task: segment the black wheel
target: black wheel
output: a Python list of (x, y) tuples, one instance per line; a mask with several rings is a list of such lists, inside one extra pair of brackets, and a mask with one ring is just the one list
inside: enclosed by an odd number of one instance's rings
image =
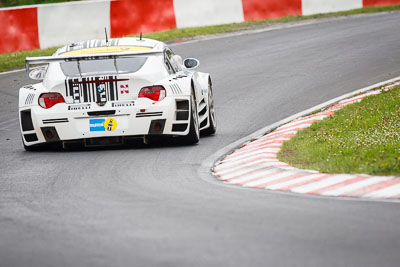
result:
[(182, 138), (184, 143), (187, 144), (194, 144), (198, 143), (200, 138), (199, 123), (198, 113), (197, 108), (197, 104), (194, 97), (194, 93), (192, 90), (192, 93), (190, 101), (190, 127), (188, 135), (187, 135)]
[(217, 124), (215, 110), (213, 94), (211, 81), (209, 81), (208, 90), (208, 108), (209, 110), (208, 115), (208, 119), (210, 123), (209, 127), (203, 130), (202, 130), (201, 134), (206, 136), (215, 134), (217, 128)]

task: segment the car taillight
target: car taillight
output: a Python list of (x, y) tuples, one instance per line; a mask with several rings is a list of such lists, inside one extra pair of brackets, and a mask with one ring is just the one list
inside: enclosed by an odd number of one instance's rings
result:
[(151, 86), (147, 87), (144, 87), (140, 90), (138, 98), (148, 98), (155, 101), (159, 101), (163, 100), (166, 96), (166, 91), (164, 87), (162, 86)]
[(40, 95), (38, 102), (41, 107), (46, 109), (51, 107), (58, 103), (62, 103), (65, 102), (65, 101), (62, 95), (58, 93), (44, 93)]

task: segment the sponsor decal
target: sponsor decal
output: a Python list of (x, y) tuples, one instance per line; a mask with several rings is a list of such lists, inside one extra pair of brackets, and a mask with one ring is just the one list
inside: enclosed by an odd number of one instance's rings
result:
[(92, 132), (95, 131), (105, 131), (104, 125), (105, 121), (105, 119), (90, 119), (89, 122), (90, 131)]
[(91, 107), (91, 105), (89, 104), (83, 104), (81, 105), (70, 105), (68, 106), (68, 110), (83, 110), (90, 109)]
[(125, 94), (129, 93), (129, 89), (128, 84), (124, 85), (120, 85), (120, 90), (121, 94), (127, 93)]
[(106, 131), (114, 131), (117, 127), (117, 123), (115, 119), (114, 118), (110, 118), (106, 119), (102, 118), (104, 119), (90, 119), (89, 122), (89, 127), (91, 132)]
[(66, 97), (72, 97), (73, 104), (82, 103), (86, 103), (95, 102), (102, 106), (108, 101), (118, 101), (118, 90), (117, 81), (114, 81), (118, 78), (115, 76), (99, 76), (97, 77), (69, 78), (65, 79)]
[(117, 125), (117, 123), (115, 119), (111, 118), (107, 119), (106, 119), (104, 123), (104, 126), (107, 131), (114, 131), (116, 129)]
[(135, 101), (123, 101), (125, 102), (120, 102), (114, 103), (114, 102), (112, 103), (112, 107), (131, 107), (135, 105)]
[(105, 105), (107, 101), (106, 86), (104, 83), (98, 83), (100, 84), (96, 84), (97, 88), (97, 99), (96, 103), (100, 106), (104, 106)]
[(32, 90), (36, 91), (36, 87), (35, 89), (32, 85), (28, 85), (21, 87), (28, 90)]
[(29, 93), (25, 101), (25, 105), (31, 105), (33, 102), (33, 100), (35, 96), (35, 94)]
[(102, 94), (105, 90), (105, 84), (99, 84), (98, 83), (97, 88), (98, 93)]

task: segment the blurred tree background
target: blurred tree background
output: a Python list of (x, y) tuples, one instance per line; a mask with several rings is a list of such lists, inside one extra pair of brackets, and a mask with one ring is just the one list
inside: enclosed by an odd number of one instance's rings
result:
[(56, 3), (61, 2), (78, 1), (80, 0), (0, 0), (0, 7), (8, 7), (24, 5), (43, 4)]

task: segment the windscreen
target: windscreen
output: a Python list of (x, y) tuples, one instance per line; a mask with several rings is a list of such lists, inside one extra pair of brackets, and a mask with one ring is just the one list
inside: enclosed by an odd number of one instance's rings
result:
[(79, 67), (78, 65), (78, 61), (69, 61), (60, 63), (61, 68), (65, 76), (72, 77), (86, 76), (97, 75), (112, 75), (129, 73), (133, 73), (138, 71), (145, 63), (148, 57), (118, 57), (114, 63), (114, 59), (85, 60), (79, 61)]

